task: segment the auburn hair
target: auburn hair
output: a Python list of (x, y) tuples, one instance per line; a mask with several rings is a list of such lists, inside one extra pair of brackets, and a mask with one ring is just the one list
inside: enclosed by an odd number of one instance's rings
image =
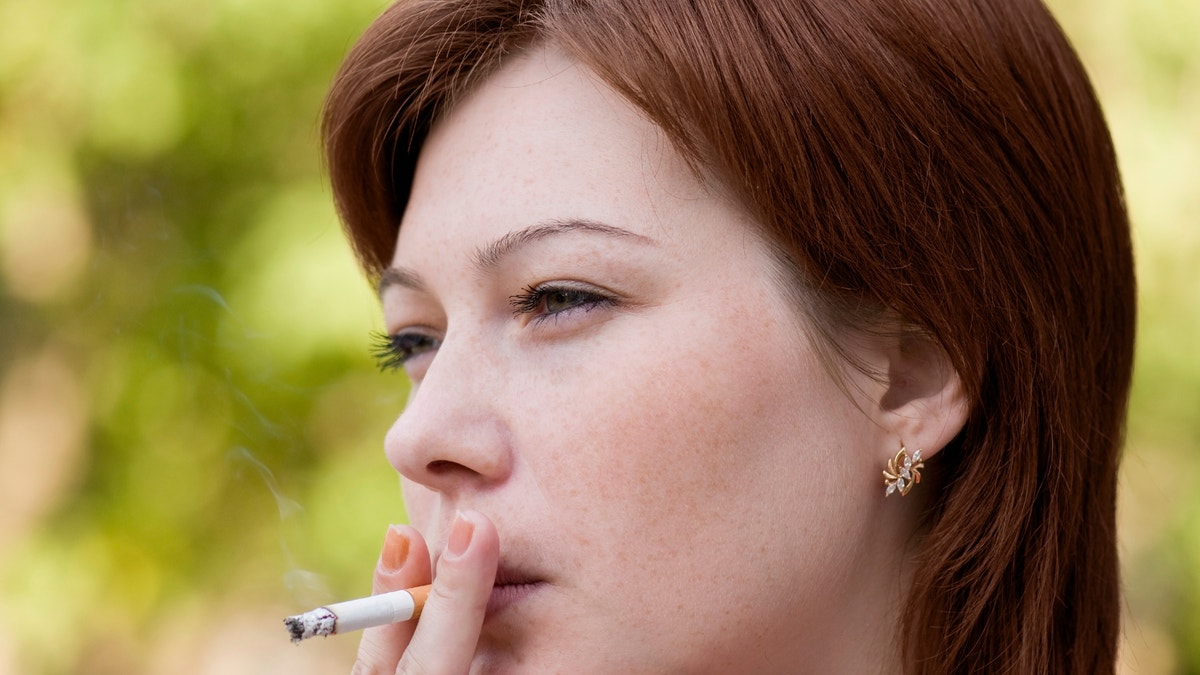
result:
[(925, 520), (917, 568), (900, 629), (900, 651), (908, 673), (1112, 673), (1119, 636), (1119, 575), (1115, 525), (1117, 471), (1131, 377), (1135, 320), (1135, 285), (1129, 226), (1111, 138), (1088, 77), (1060, 28), (1039, 0), (400, 0), (369, 28), (345, 60), (327, 100), (322, 131), (335, 200), (359, 259), (370, 276), (378, 277), (390, 259), (422, 142), (440, 114), (515, 53), (541, 42), (553, 43), (587, 66), (661, 127), (697, 171), (714, 179), (749, 211), (797, 281), (824, 344), (837, 352), (836, 337), (844, 328), (870, 328), (882, 315), (896, 316), (940, 345), (960, 377), (971, 411), (963, 431), (934, 459), (941, 482)]

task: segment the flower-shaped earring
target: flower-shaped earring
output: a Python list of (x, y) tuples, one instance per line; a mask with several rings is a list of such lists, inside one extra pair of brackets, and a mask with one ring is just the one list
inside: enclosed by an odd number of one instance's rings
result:
[(920, 482), (920, 471), (924, 466), (921, 456), (921, 450), (917, 449), (910, 458), (903, 442), (894, 458), (889, 460), (883, 474), (886, 487), (885, 497), (890, 495), (894, 492), (899, 492), (901, 496), (907, 495), (914, 485)]

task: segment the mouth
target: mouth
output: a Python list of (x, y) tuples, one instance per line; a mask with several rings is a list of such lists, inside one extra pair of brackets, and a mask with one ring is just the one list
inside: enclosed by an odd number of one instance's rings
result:
[(502, 561), (498, 568), (496, 577), (491, 594), (488, 601), (485, 616), (485, 621), (525, 602), (545, 588), (548, 584), (545, 580), (533, 573), (506, 564)]

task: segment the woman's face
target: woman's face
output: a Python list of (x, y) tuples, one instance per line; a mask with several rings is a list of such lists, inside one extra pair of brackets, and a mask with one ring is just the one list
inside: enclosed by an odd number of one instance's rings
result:
[(771, 257), (746, 213), (698, 181), (662, 133), (585, 68), (553, 50), (538, 49), (506, 65), (444, 117), (425, 144), (382, 295), (395, 366), (402, 362), (413, 383), (410, 401), (386, 437), (387, 456), (401, 474), (410, 519), (439, 552), (456, 509), (477, 509), (495, 522), (502, 546), (498, 583), (520, 586), (487, 614), (475, 666), (536, 672), (745, 671), (813, 661), (856, 603), (878, 602), (881, 589), (859, 573), (886, 560), (894, 545), (871, 524), (883, 502), (879, 468), (866, 458), (891, 453), (888, 442), (821, 368), (799, 313), (781, 290)]

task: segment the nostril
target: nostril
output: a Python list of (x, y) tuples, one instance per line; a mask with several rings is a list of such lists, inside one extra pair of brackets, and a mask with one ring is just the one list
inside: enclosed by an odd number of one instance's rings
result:
[(452, 461), (446, 460), (435, 460), (427, 464), (426, 468), (431, 474), (438, 475), (444, 475), (452, 472), (458, 469), (463, 469), (462, 465)]

